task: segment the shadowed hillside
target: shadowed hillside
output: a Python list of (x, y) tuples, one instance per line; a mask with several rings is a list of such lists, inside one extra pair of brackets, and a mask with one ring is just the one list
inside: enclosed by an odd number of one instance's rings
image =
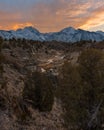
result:
[[(17, 39), (13, 39), (9, 40), (0, 39), (0, 82), (0, 100), (0, 126), (1, 130), (21, 130), (19, 129), (28, 130), (76, 130), (88, 130), (94, 128), (94, 130), (102, 130), (103, 128), (104, 120), (102, 116), (104, 107), (103, 100), (103, 82), (104, 77), (103, 72), (104, 72), (102, 56), (104, 51), (104, 42), (99, 42), (83, 41), (72, 44), (54, 41), (50, 42), (43, 42), (21, 39)], [(89, 56), (91, 58), (92, 54), (92, 59), (88, 61), (88, 67), (90, 64), (92, 68), (86, 69), (87, 67), (86, 61)], [(92, 96), (91, 96), (90, 90), (96, 98), (93, 99), (94, 102), (88, 103)], [(94, 115), (99, 121), (97, 123), (94, 119), (92, 122), (93, 114), (94, 113), (98, 113)], [(89, 71), (89, 69), (95, 69), (95, 71)], [(94, 83), (94, 87), (90, 84), (90, 83)], [(102, 87), (98, 90), (97, 86)], [(90, 75), (94, 75), (91, 77), (87, 77)], [(89, 81), (92, 77), (93, 81)], [(96, 64), (100, 65), (95, 67)], [(86, 113), (87, 110), (90, 114)], [(101, 61), (97, 60), (101, 58)], [(96, 111), (97, 108), (99, 108), (97, 112)], [(88, 55), (87, 50), (89, 50)], [(94, 74), (89, 74), (90, 72)], [(95, 74), (98, 74), (97, 77)], [(85, 114), (85, 118), (83, 117)], [(92, 62), (92, 64), (89, 63)], [(85, 88), (82, 87), (85, 86)]]

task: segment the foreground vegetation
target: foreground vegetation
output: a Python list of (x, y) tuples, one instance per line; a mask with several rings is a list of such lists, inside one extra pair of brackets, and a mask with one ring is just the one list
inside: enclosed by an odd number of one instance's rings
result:
[(104, 53), (101, 52), (101, 51), (94, 49), (89, 49), (81, 53), (81, 55), (79, 56), (77, 65), (73, 65), (70, 63), (65, 63), (62, 70), (60, 75), (62, 76), (60, 83), (59, 89), (60, 91), (60, 96), (62, 101), (62, 105), (65, 110), (64, 119), (65, 119), (65, 123), (68, 128), (69, 129), (73, 129), (93, 130), (91, 129), (97, 130), (104, 129), (102, 128), (104, 121)]
[[(16, 119), (20, 123), (26, 122), (32, 118), (32, 114), (29, 107), (40, 112), (47, 113), (51, 113), (56, 99), (59, 101), (63, 111), (61, 117), (64, 121), (64, 128), (70, 130), (103, 130), (104, 126), (104, 51), (102, 50), (103, 46), (102, 43), (96, 45), (93, 43), (88, 47), (89, 43), (84, 41), (73, 45), (67, 45), (63, 46), (64, 43), (58, 44), (60, 43), (41, 43), (37, 41), (36, 44), (33, 44), (35, 42), (31, 40), (29, 45), (29, 41), (23, 40), (18, 39), (18, 40), (14, 39), (10, 40), (10, 45), (7, 40), (0, 39), (0, 110), (4, 111), (8, 110), (10, 115), (15, 115)], [(40, 53), (41, 48), (45, 48), (44, 50), (46, 55), (49, 55), (49, 49), (55, 49), (56, 51), (60, 50), (64, 50), (66, 55), (69, 52), (77, 50), (79, 53), (79, 55), (76, 62), (72, 64), (71, 60), (65, 60), (64, 64), (58, 68), (58, 73), (57, 77), (51, 73), (47, 72), (41, 73), (38, 69), (33, 72), (28, 71), (24, 74), (22, 68), (22, 72), (19, 65), (18, 67), (12, 62), (10, 64), (15, 71), (25, 75), (23, 80), (23, 89), (21, 89), (21, 93), (17, 96), (16, 94), (10, 93), (7, 86), (8, 82), (4, 75), (5, 70), (3, 68), (5, 64), (9, 64), (9, 61), (6, 61), (4, 55), (3, 57), (2, 49), (6, 48), (11, 50), (19, 47), (25, 50), (26, 49), (31, 48), (31, 44), (32, 45), (32, 49), (35, 48), (35, 53)], [(12, 57), (16, 57), (16, 56), (11, 53)], [(57, 48), (56, 44), (60, 45)], [(25, 71), (25, 66), (24, 69)]]

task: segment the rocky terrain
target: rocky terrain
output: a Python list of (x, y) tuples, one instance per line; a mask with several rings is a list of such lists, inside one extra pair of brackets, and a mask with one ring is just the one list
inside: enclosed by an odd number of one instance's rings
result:
[[(17, 98), (22, 96), (22, 92), (24, 87), (24, 83), (25, 79), (28, 74), (28, 73), (33, 72), (37, 70), (40, 72), (44, 73), (51, 72), (55, 75), (58, 75), (58, 70), (60, 65), (61, 66), (65, 59), (65, 55), (66, 47), (64, 49), (61, 44), (60, 47), (56, 48), (56, 45), (52, 44), (50, 47), (50, 44), (46, 43), (46, 45), (42, 43), (38, 43), (32, 42), (34, 43), (29, 43), (29, 41), (21, 44), (17, 41), (4, 41), (3, 46), (2, 53), (5, 58), (5, 60), (3, 64), (4, 72), (3, 71), (3, 76), (6, 81), (6, 87), (7, 91), (6, 95), (8, 92), (10, 102), (8, 102), (7, 106), (9, 106), (11, 101), (13, 97)], [(38, 110), (34, 110), (29, 104), (28, 109), (31, 114), (31, 117), (26, 121), (22, 123), (22, 122), (19, 123), (17, 119), (19, 113), (21, 112), (17, 109), (15, 107), (14, 111), (12, 110), (8, 110), (8, 107), (5, 109), (1, 110), (0, 115), (0, 126), (1, 130), (21, 130), (19, 129), (28, 130), (49, 130), (47, 129), (54, 130), (62, 130), (64, 129), (63, 125), (63, 121), (61, 117), (62, 111), (59, 101), (56, 98), (54, 103), (53, 108), (51, 112), (39, 112)], [(14, 103), (16, 106), (18, 109), (18, 107), (15, 100)]]
[[(68, 61), (74, 64), (75, 64), (79, 55), (82, 50), (91, 47), (95, 48), (104, 49), (104, 43), (87, 43), (89, 42), (74, 45), (70, 45), (65, 43), (52, 42), (48, 43), (49, 42), (44, 42), (24, 41), (18, 40), (20, 41), (10, 40), (10, 41), (6, 40), (5, 42), (4, 40), (2, 52), (5, 58), (3, 65), (4, 69), (3, 76), (6, 81), (7, 87), (7, 93), (9, 93), (9, 97), (11, 101), (11, 97), (20, 97), (24, 87), (24, 82), (27, 74), (36, 70), (37, 70), (43, 73), (47, 73), (49, 72), (50, 74), (58, 76), (58, 71), (61, 67), (65, 61)], [(19, 122), (16, 117), (20, 112), (18, 109), (14, 111), (6, 109), (0, 110), (0, 126), (1, 130), (52, 130), (65, 130), (63, 123), (62, 117), (61, 117), (63, 112), (60, 103), (56, 98), (54, 103), (53, 108), (51, 112), (39, 112), (38, 110), (34, 110), (29, 104), (28, 109), (31, 114), (31, 117), (28, 118), (27, 121), (23, 122)], [(14, 101), (16, 105), (16, 101)], [(10, 105), (9, 102), (8, 105)]]

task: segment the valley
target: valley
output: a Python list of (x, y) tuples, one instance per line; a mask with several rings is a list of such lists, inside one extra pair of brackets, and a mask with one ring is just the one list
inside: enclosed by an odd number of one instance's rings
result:
[[(104, 51), (104, 43), (102, 42), (91, 43), (87, 41), (85, 42), (75, 44), (71, 44), (58, 42), (44, 42), (24, 40), (19, 40), (14, 39), (10, 40), (4, 40), (3, 42), (2, 49), (2, 53), (4, 57), (3, 66), (3, 79), (5, 80), (6, 84), (6, 95), (8, 94), (9, 95), (8, 99), (9, 99), (7, 106), (7, 108), (3, 110), (0, 110), (1, 112), (0, 122), (2, 122), (2, 126), (3, 130), (16, 130), (24, 129), (29, 130), (49, 130), (47, 129), (56, 130), (67, 130), (64, 126), (64, 121), (62, 117), (63, 111), (60, 101), (60, 100), (55, 97), (53, 106), (51, 112), (41, 112), (37, 109), (34, 109), (31, 105), (31, 103), (28, 103), (26, 107), (31, 115), (31, 117), (22, 123), (22, 124), (18, 122), (18, 116), (20, 117), (21, 110), (25, 112), (22, 107), (18, 108), (18, 102), (22, 103), (21, 102), (22, 95), (27, 77), (36, 71), (47, 75), (49, 76), (51, 80), (53, 85), (53, 89), (56, 89), (58, 85), (58, 79), (57, 79), (60, 75), (60, 71), (65, 63), (70, 63), (73, 65), (77, 65), (77, 62), (78, 58), (82, 51), (86, 50), (90, 48), (96, 48), (99, 50)], [(12, 110), (8, 110), (8, 105), (11, 109)], [(13, 107), (16, 105), (17, 109)], [(31, 85), (32, 83), (34, 81), (31, 81)], [(11, 108), (11, 105), (15, 105), (13, 106)], [(7, 125), (4, 123), (8, 123), (8, 125)], [(5, 124), (7, 128), (8, 129), (5, 128)]]

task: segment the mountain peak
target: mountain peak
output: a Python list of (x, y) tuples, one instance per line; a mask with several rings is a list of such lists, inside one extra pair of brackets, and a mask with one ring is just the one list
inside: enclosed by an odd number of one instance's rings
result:
[(39, 31), (35, 28), (31, 26), (28, 26), (26, 27), (22, 30), (27, 30), (33, 32), (38, 32), (39, 34)]
[(63, 33), (70, 34), (74, 34), (76, 30), (72, 27), (66, 27), (68, 28), (64, 28), (64, 29), (60, 31)]
[(104, 36), (104, 32), (102, 31), (98, 31), (95, 33), (102, 34), (100, 35)]
[(2, 36), (4, 38), (9, 39), (14, 38), (18, 38), (16, 39), (21, 38), (21, 39), (24, 38), (29, 40), (44, 41), (51, 41), (55, 40), (56, 41), (67, 42), (71, 42), (73, 43), (78, 41), (85, 40), (90, 41), (88, 40), (97, 41), (103, 41), (104, 39), (104, 32), (99, 31), (95, 32), (90, 32), (85, 30), (79, 29), (74, 29), (73, 27), (69, 27), (65, 28), (59, 32), (51, 33), (40, 33), (38, 30), (31, 26), (28, 26), (23, 29), (19, 29), (16, 31), (5, 31), (1, 30), (0, 32), (0, 36)]
[(72, 31), (70, 30), (76, 30), (72, 27), (67, 27), (63, 29), (60, 31), (68, 30)]

